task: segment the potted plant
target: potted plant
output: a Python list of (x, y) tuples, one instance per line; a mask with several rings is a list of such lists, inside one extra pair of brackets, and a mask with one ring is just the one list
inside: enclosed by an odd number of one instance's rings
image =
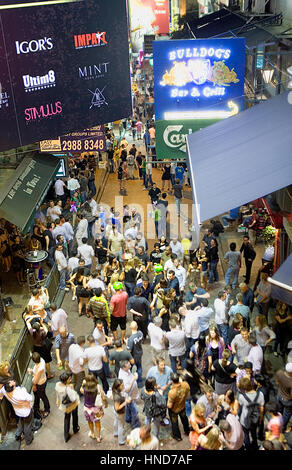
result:
[(269, 225), (265, 227), (262, 232), (262, 237), (267, 247), (273, 245), (276, 236), (277, 230), (277, 229), (271, 225)]

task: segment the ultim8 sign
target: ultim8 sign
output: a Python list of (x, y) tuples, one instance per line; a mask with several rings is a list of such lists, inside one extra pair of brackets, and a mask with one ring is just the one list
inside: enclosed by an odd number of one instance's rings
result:
[(208, 118), (213, 119), (212, 111), (227, 111), (230, 107), (230, 102), (240, 110), (243, 109), (243, 105), (245, 66), (245, 39), (211, 39), (157, 41), (153, 43), (155, 108), (155, 117), (159, 120), (164, 119), (168, 120), (177, 119), (195, 119), (193, 112), (205, 109), (209, 113)]

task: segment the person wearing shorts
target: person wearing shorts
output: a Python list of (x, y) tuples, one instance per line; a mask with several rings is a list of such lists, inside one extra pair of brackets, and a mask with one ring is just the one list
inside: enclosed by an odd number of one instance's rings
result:
[(123, 289), (123, 284), (120, 282), (114, 282), (113, 287), (116, 293), (112, 296), (110, 304), (111, 310), (111, 330), (116, 341), (117, 337), (117, 329), (120, 325), (121, 333), (121, 341), (123, 342), (125, 336), (126, 328), (126, 314), (127, 310), (128, 294)]

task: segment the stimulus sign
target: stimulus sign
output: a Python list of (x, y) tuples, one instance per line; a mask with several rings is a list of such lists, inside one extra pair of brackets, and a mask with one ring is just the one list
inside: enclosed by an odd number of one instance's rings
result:
[(157, 41), (153, 42), (154, 67), (155, 119), (176, 119), (180, 117), (192, 119), (192, 112), (199, 109), (218, 110), (228, 110), (230, 100), (241, 110), (243, 106), (245, 59), (245, 39), (201, 39), (196, 40), (183, 40)]

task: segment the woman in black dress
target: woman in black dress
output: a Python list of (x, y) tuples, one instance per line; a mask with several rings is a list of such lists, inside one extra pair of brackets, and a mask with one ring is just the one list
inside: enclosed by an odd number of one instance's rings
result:
[(170, 171), (171, 167), (169, 163), (165, 164), (163, 168), (162, 181), (162, 192), (164, 191), (165, 185), (166, 180), (167, 182), (167, 191), (170, 191), (171, 189), (171, 178)]

